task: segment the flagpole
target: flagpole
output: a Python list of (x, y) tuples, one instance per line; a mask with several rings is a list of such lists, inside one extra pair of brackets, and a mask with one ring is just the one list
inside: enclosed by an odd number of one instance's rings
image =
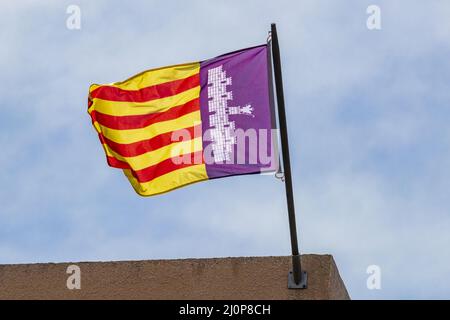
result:
[(280, 134), (282, 147), (282, 156), (284, 173), (286, 197), (288, 210), (289, 224), (291, 242), (292, 254), (292, 271), (289, 272), (288, 277), (288, 288), (295, 289), (305, 289), (307, 286), (307, 276), (306, 272), (302, 271), (300, 253), (299, 254), (296, 224), (295, 211), (293, 191), (291, 169), (288, 138), (283, 87), (281, 65), (280, 53), (277, 32), (275, 23), (271, 23), (271, 33), (272, 51), (276, 92)]

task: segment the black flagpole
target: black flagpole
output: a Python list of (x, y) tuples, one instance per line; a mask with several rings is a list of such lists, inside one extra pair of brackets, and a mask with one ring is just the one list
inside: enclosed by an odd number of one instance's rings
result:
[(307, 287), (307, 276), (306, 272), (302, 271), (300, 255), (298, 247), (294, 202), (292, 180), (290, 161), (287, 127), (284, 98), (282, 78), (281, 63), (279, 46), (277, 32), (275, 23), (271, 23), (271, 33), (272, 51), (276, 92), (280, 133), (282, 146), (282, 154), (284, 173), (286, 195), (288, 211), (292, 254), (292, 271), (289, 272), (288, 279), (288, 288), (303, 289)]

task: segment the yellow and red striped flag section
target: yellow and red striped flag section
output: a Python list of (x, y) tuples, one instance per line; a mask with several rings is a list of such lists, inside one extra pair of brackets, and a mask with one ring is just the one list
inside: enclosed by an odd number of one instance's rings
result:
[[(268, 88), (267, 46), (263, 45), (235, 52), (205, 61), (164, 67), (145, 71), (121, 82), (102, 85), (94, 84), (90, 86), (89, 93), (88, 112), (105, 152), (108, 164), (112, 167), (122, 169), (137, 193), (144, 196), (160, 194), (185, 185), (208, 179), (240, 174), (258, 173), (265, 170), (271, 166), (260, 162), (237, 164), (230, 160), (232, 155), (237, 152), (237, 144), (231, 130), (238, 128), (271, 129), (273, 121), (271, 104)], [(271, 139), (266, 138), (266, 146), (272, 147)]]

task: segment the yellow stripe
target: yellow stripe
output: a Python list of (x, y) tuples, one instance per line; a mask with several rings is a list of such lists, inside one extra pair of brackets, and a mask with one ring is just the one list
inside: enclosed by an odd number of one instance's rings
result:
[(166, 111), (173, 107), (184, 104), (199, 97), (200, 95), (200, 86), (198, 86), (193, 88), (172, 96), (167, 97), (146, 102), (134, 102), (110, 101), (97, 98), (93, 99), (93, 104), (89, 107), (88, 112), (91, 113), (94, 109), (100, 113), (117, 116), (141, 115)]
[[(200, 63), (197, 62), (193, 63), (189, 63), (178, 65), (164, 67), (155, 69), (151, 69), (140, 73), (124, 81), (112, 83), (106, 85), (117, 87), (121, 89), (128, 90), (138, 90), (146, 87), (189, 77), (195, 74), (199, 73), (200, 67)], [(90, 92), (103, 85), (94, 84), (90, 86), (89, 92)]]
[(103, 144), (106, 154), (111, 157), (114, 157), (118, 160), (128, 163), (133, 170), (136, 171), (144, 169), (148, 167), (159, 163), (167, 159), (203, 150), (202, 149), (202, 139), (203, 138), (199, 137), (194, 139), (185, 141), (177, 142), (171, 144), (160, 148), (153, 151), (148, 152), (138, 156), (130, 157), (124, 157), (119, 154), (115, 152), (107, 145)]
[(170, 191), (183, 186), (208, 179), (205, 164), (200, 164), (187, 167), (176, 170), (156, 178), (148, 182), (140, 183), (136, 180), (128, 169), (123, 170), (135, 190), (139, 195), (146, 196), (151, 196)]
[(93, 125), (95, 129), (98, 133), (101, 133), (101, 128), (99, 123), (97, 122), (93, 122)]
[(201, 115), (200, 111), (195, 111), (172, 120), (157, 122), (146, 127), (137, 129), (119, 130), (109, 128), (95, 122), (93, 126), (97, 127), (98, 126), (105, 137), (115, 142), (123, 144), (127, 144), (150, 139), (158, 135), (169, 132), (191, 127), (201, 122)]

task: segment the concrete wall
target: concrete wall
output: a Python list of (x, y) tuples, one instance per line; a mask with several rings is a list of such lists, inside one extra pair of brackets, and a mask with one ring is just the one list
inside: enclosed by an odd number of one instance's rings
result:
[[(331, 255), (302, 255), (303, 268), (308, 272), (308, 289), (302, 290), (287, 289), (287, 274), (290, 269), (291, 257), (255, 257), (167, 260), (132, 261), (118, 262), (90, 262), (46, 264), (0, 265), (0, 299), (350, 299)], [(68, 266), (74, 264), (80, 267), (81, 273), (81, 290), (69, 290), (66, 284), (69, 276), (66, 272)]]

